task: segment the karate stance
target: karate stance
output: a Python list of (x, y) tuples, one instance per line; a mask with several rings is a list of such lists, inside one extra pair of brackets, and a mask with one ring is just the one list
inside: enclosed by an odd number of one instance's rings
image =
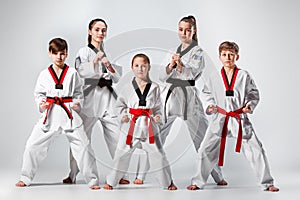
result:
[[(225, 41), (219, 47), (219, 58), (223, 66), (218, 76), (211, 76), (208, 82), (204, 87), (203, 92), (206, 96), (207, 104), (205, 107), (208, 114), (212, 114), (212, 121), (209, 126), (203, 142), (198, 152), (199, 160), (199, 167), (196, 175), (192, 180), (192, 184), (187, 189), (192, 190), (203, 189), (207, 181), (208, 177), (216, 163), (222, 167), (224, 160), (224, 153), (227, 136), (237, 138), (236, 145), (236, 151), (239, 152), (241, 148), (244, 155), (249, 162), (260, 182), (266, 191), (276, 192), (280, 190), (274, 186), (273, 176), (271, 176), (269, 164), (264, 150), (262, 144), (257, 137), (255, 133), (252, 125), (246, 114), (253, 112), (259, 101), (259, 92), (253, 80), (248, 72), (239, 68), (235, 65), (235, 61), (239, 59), (239, 48), (237, 43)], [(220, 85), (218, 85), (218, 80), (222, 80)]]
[[(196, 19), (192, 16), (188, 16), (183, 18), (179, 21), (178, 28), (178, 34), (181, 44), (177, 49), (176, 53), (172, 55), (170, 63), (164, 68), (162, 70), (160, 74), (160, 80), (167, 83), (161, 93), (167, 93), (164, 103), (164, 109), (165, 123), (161, 131), (161, 138), (162, 144), (164, 144), (174, 122), (177, 117), (181, 118), (186, 122), (192, 141), (197, 152), (203, 139), (208, 125), (208, 122), (204, 113), (201, 100), (200, 99), (197, 88), (195, 86), (195, 81), (199, 79), (206, 65), (205, 57), (205, 53), (202, 48), (198, 45)], [(211, 174), (215, 182), (219, 185), (227, 185), (227, 183), (224, 179), (220, 168), (216, 166)]]
[(15, 185), (19, 187), (29, 186), (33, 179), (40, 163), (46, 158), (49, 146), (55, 137), (61, 134), (65, 134), (70, 144), (71, 151), (78, 165), (79, 171), (81, 171), (86, 181), (91, 189), (100, 189), (97, 171), (96, 162), (93, 151), (91, 147), (85, 132), (84, 132), (82, 120), (78, 114), (80, 110), (83, 100), (82, 82), (78, 74), (75, 69), (71, 68), (64, 63), (67, 56), (68, 47), (66, 41), (60, 38), (55, 38), (49, 42), (49, 55), (53, 62), (49, 67), (41, 72), (37, 81), (34, 92), (35, 100), (42, 115), (39, 121), (34, 127), (32, 133), (27, 141), (23, 157), (23, 161), (20, 181)]
[[(161, 123), (162, 105), (160, 97), (160, 90), (158, 85), (150, 80), (148, 73), (150, 69), (150, 60), (145, 54), (138, 54), (133, 57), (131, 67), (135, 77), (133, 78), (132, 83), (125, 86), (118, 98), (116, 106), (117, 113), (119, 114), (121, 123), (122, 122), (120, 138), (114, 160), (114, 166), (111, 172), (107, 177), (106, 184), (104, 185), (104, 189), (111, 190), (117, 185), (118, 181), (128, 169), (132, 154), (137, 147), (145, 151), (149, 158), (149, 163), (156, 175), (156, 177), (161, 186), (170, 190), (176, 190), (177, 188), (173, 183), (171, 179), (171, 175), (168, 162), (160, 141), (159, 134), (159, 123)], [(130, 123), (129, 127), (126, 125)]]
[[(101, 122), (104, 136), (110, 155), (113, 159), (115, 152), (118, 141), (119, 126), (117, 121), (117, 117), (113, 115), (112, 108), (116, 101), (117, 96), (112, 86), (113, 83), (117, 83), (122, 73), (122, 67), (110, 63), (103, 49), (103, 41), (107, 32), (107, 25), (105, 21), (97, 18), (92, 20), (89, 24), (88, 29), (88, 45), (80, 49), (76, 57), (75, 66), (81, 78), (84, 79), (84, 103), (80, 115), (82, 117), (85, 131), (90, 142), (93, 128), (98, 120)], [(78, 167), (71, 151), (70, 154), (70, 172), (68, 177), (63, 180), (64, 183), (75, 183), (78, 172)]]

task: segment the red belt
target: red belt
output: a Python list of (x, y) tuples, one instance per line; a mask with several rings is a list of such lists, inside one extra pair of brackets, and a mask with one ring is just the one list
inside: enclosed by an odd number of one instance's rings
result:
[(60, 97), (54, 96), (56, 97), (47, 97), (46, 102), (48, 102), (49, 103), (46, 110), (46, 114), (43, 124), (45, 124), (48, 117), (49, 111), (51, 107), (54, 103), (61, 106), (65, 111), (70, 119), (73, 119), (73, 117), (70, 111), (66, 105), (63, 103), (67, 103), (72, 102), (72, 97)]
[(154, 136), (152, 126), (152, 120), (150, 116), (152, 112), (152, 110), (150, 109), (136, 109), (130, 108), (129, 113), (133, 115), (133, 117), (131, 121), (130, 126), (127, 137), (126, 143), (127, 145), (131, 145), (131, 143), (133, 135), (135, 124), (137, 117), (141, 116), (143, 115), (147, 117), (146, 120), (148, 124), (148, 118), (150, 119), (149, 128), (149, 143), (152, 144), (154, 143)]
[(243, 113), (243, 108), (238, 109), (238, 110), (227, 112), (223, 109), (218, 106), (216, 106), (218, 112), (224, 115), (226, 115), (224, 125), (222, 130), (222, 134), (220, 147), (219, 160), (218, 164), (219, 166), (223, 166), (224, 157), (224, 153), (225, 149), (226, 140), (228, 129), (227, 129), (229, 117), (235, 117), (237, 120), (239, 124), (238, 134), (236, 146), (235, 152), (240, 152), (242, 141), (242, 127), (240, 114)]

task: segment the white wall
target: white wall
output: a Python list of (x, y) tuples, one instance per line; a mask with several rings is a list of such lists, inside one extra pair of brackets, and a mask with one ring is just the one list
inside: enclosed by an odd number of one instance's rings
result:
[[(249, 1), (231, 0), (188, 0), (184, 1), (174, 0), (163, 1), (159, 0), (144, 1), (140, 0), (115, 1), (101, 0), (63, 1), (59, 0), (45, 1), (31, 0), (25, 1), (8, 0), (0, 2), (1, 48), (1, 74), (0, 85), (2, 93), (0, 100), (1, 106), (0, 124), (1, 130), (0, 141), (1, 149), (0, 153), (1, 163), (0, 168), (15, 167), (19, 169), (26, 140), (39, 116), (33, 100), (33, 90), (38, 73), (50, 63), (47, 53), (47, 47), (49, 40), (57, 36), (65, 38), (69, 44), (69, 57), (66, 62), (73, 66), (75, 55), (79, 48), (86, 45), (87, 35), (87, 26), (90, 20), (96, 17), (104, 18), (108, 24), (107, 48), (114, 52), (116, 48), (115, 39), (131, 31), (135, 33), (142, 29), (146, 37), (142, 36), (136, 39), (135, 44), (143, 44), (143, 40), (158, 46), (156, 42), (175, 41), (175, 47), (179, 42), (176, 37), (177, 24), (180, 18), (189, 14), (195, 15), (197, 19), (200, 43), (213, 60), (215, 64), (219, 66), (217, 50), (219, 44), (225, 40), (236, 41), (240, 46), (241, 59), (236, 63), (241, 67), (248, 70), (253, 76), (261, 92), (261, 102), (251, 118), (257, 133), (266, 148), (272, 168), (276, 171), (288, 170), (293, 167), (300, 168), (299, 155), (295, 153), (300, 138), (298, 128), (300, 108), (297, 106), (299, 98), (297, 83), (299, 71), (298, 63), (300, 42), (299, 13), (300, 3), (296, 0), (253, 0)], [(66, 140), (59, 139), (53, 144), (45, 165), (66, 168), (68, 148)], [(169, 33), (171, 38), (147, 35), (145, 29), (158, 30)], [(95, 136), (99, 142), (93, 141), (94, 145), (100, 145), (103, 140), (102, 136)], [(130, 45), (130, 41), (124, 41), (119, 46), (126, 49), (125, 45)], [(124, 65), (129, 66), (130, 60), (119, 60)], [(154, 63), (159, 63), (159, 57), (152, 56)], [(190, 159), (189, 154), (185, 154), (184, 160)], [(100, 146), (100, 150), (106, 151), (105, 147)], [(233, 152), (234, 147), (226, 149)]]

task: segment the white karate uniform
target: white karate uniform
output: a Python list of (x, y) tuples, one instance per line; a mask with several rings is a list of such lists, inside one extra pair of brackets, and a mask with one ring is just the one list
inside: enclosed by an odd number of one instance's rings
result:
[(39, 105), (42, 101), (46, 101), (46, 97), (72, 97), (73, 102), (79, 102), (82, 106), (83, 100), (82, 81), (74, 68), (69, 68), (63, 82), (63, 89), (55, 89), (55, 83), (48, 69), (43, 70), (40, 74), (37, 81), (34, 92), (35, 100), (42, 114), (40, 119), (33, 129), (32, 133), (27, 141), (23, 157), (21, 176), (20, 180), (24, 182), (27, 186), (30, 185), (36, 173), (38, 166), (47, 155), (49, 145), (50, 145), (55, 137), (61, 134), (65, 134), (69, 141), (71, 150), (76, 160), (79, 165), (79, 169), (89, 186), (99, 185), (97, 169), (93, 151), (83, 128), (82, 120), (77, 112), (73, 111), (71, 107), (73, 103), (64, 103), (71, 113), (73, 117), (71, 121), (63, 107), (54, 103), (49, 110), (47, 119), (45, 123), (44, 122), (46, 115), (46, 111), (41, 111)]
[[(259, 93), (254, 81), (251, 77), (248, 72), (240, 69), (237, 75), (233, 90), (235, 96), (226, 96), (225, 94), (226, 88), (222, 81), (221, 73), (212, 75), (208, 82), (204, 87), (203, 92), (206, 97), (206, 109), (210, 105), (217, 105), (225, 110), (226, 112), (235, 111), (243, 107), (248, 103), (250, 104), (251, 114), (259, 102)], [(218, 112), (212, 115), (212, 120), (209, 126), (203, 142), (198, 152), (199, 160), (198, 170), (196, 176), (192, 178), (192, 185), (196, 185), (200, 188), (203, 188), (213, 167), (218, 161), (219, 157), (221, 137), (225, 119), (226, 116)], [(270, 172), (270, 169), (266, 155), (261, 142), (260, 142), (255, 133), (253, 127), (246, 114), (240, 114), (242, 127), (242, 151), (244, 155), (249, 162), (261, 184), (265, 187), (273, 185), (273, 179)], [(228, 137), (237, 137), (239, 125), (235, 117), (229, 117), (228, 126)]]
[[(114, 161), (114, 165), (111, 172), (107, 177), (107, 184), (115, 187), (122, 176), (127, 172), (132, 154), (136, 148), (143, 149), (148, 156), (150, 167), (155, 174), (158, 181), (162, 187), (167, 188), (171, 183), (171, 173), (169, 169), (169, 164), (161, 144), (159, 134), (159, 125), (152, 120), (152, 126), (155, 140), (154, 144), (149, 144), (149, 129), (148, 124), (150, 120), (145, 116), (140, 116), (136, 119), (131, 146), (126, 144), (126, 140), (130, 124), (131, 123), (122, 123), (121, 128), (120, 138), (115, 155)], [(139, 106), (139, 99), (132, 84), (126, 85), (119, 95), (116, 105), (116, 110), (119, 116), (119, 121), (125, 115), (132, 116), (129, 112), (129, 108), (152, 109), (152, 113), (151, 117), (158, 115), (162, 116), (162, 105), (160, 97), (160, 91), (159, 86), (155, 83), (153, 81), (146, 99), (146, 106)]]
[[(107, 87), (103, 87), (95, 86), (84, 98), (84, 103), (80, 115), (83, 118), (84, 128), (89, 140), (91, 141), (91, 136), (94, 125), (96, 124), (98, 120), (101, 122), (103, 130), (104, 138), (110, 154), (113, 159), (118, 141), (119, 129), (119, 125), (117, 121), (117, 117), (113, 113), (113, 107), (116, 100), (111, 93)], [(108, 80), (112, 80), (116, 84), (122, 74), (122, 69), (120, 66), (112, 64), (113, 68), (115, 69), (115, 73), (111, 73), (108, 69), (105, 73), (102, 70), (102, 66), (99, 60), (99, 66), (95, 69), (93, 62), (96, 56), (96, 54), (94, 50), (87, 46), (80, 49), (76, 57), (75, 67), (80, 75), (80, 76), (84, 81), (84, 92), (89, 89), (90, 85), (87, 84), (87, 79), (97, 79), (104, 78)], [(78, 173), (78, 168), (71, 153), (70, 154), (70, 166), (71, 170), (68, 176), (74, 181), (76, 180), (76, 176)]]
[(150, 169), (150, 165), (149, 158), (148, 154), (142, 149), (138, 147), (137, 147), (135, 151), (137, 154), (137, 163), (136, 174), (135, 178), (143, 181), (145, 180), (147, 173)]
[[(184, 115), (186, 103), (187, 101), (187, 119), (183, 121), (187, 124), (188, 129), (196, 151), (198, 150), (203, 139), (208, 125), (208, 121), (203, 110), (202, 103), (199, 96), (199, 92), (195, 86), (189, 86), (185, 87), (187, 91), (187, 97), (185, 97), (183, 90), (179, 87), (174, 88), (168, 100), (166, 106), (165, 104), (167, 93), (172, 84), (165, 82), (170, 78), (178, 79), (183, 80), (193, 80), (195, 81), (199, 79), (206, 68), (212, 66), (206, 66), (206, 58), (207, 56), (205, 52), (200, 46), (196, 45), (181, 57), (181, 61), (183, 64), (182, 72), (179, 72), (175, 69), (172, 70), (170, 74), (167, 74), (164, 66), (160, 72), (160, 80), (166, 83), (162, 90), (163, 103), (166, 107), (166, 116), (163, 116), (167, 119), (161, 130), (161, 138), (162, 144), (164, 144), (174, 122), (177, 117), (184, 119)], [(217, 165), (212, 172), (212, 176), (216, 183), (224, 179), (220, 168)], [(171, 58), (172, 54), (167, 57)]]

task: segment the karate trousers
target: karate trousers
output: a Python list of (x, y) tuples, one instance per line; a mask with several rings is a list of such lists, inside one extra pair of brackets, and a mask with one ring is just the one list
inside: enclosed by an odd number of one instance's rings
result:
[(99, 181), (94, 153), (90, 145), (90, 143), (83, 129), (83, 126), (81, 126), (72, 130), (64, 130), (60, 128), (56, 131), (48, 130), (50, 131), (45, 131), (42, 129), (40, 124), (36, 124), (33, 129), (32, 133), (27, 141), (25, 149), (23, 156), (23, 161), (20, 180), (24, 182), (26, 185), (30, 185), (36, 173), (38, 167), (42, 161), (46, 158), (49, 146), (52, 142), (55, 137), (62, 134), (66, 136), (70, 144), (71, 151), (75, 159), (78, 164), (79, 171), (82, 173), (85, 180), (89, 187), (96, 185), (99, 185)]
[[(83, 125), (87, 136), (89, 141), (91, 142), (92, 132), (94, 126), (97, 122), (98, 120), (100, 121), (103, 128), (103, 132), (105, 141), (109, 151), (111, 157), (114, 158), (115, 153), (118, 142), (119, 136), (119, 125), (117, 121), (117, 117), (112, 117), (108, 114), (104, 116), (101, 118), (93, 117), (89, 117), (82, 113), (80, 113), (80, 115), (83, 120)], [(69, 177), (71, 178), (72, 182), (75, 182), (77, 174), (78, 174), (79, 170), (76, 161), (73, 156), (72, 151), (70, 151), (70, 170)]]

